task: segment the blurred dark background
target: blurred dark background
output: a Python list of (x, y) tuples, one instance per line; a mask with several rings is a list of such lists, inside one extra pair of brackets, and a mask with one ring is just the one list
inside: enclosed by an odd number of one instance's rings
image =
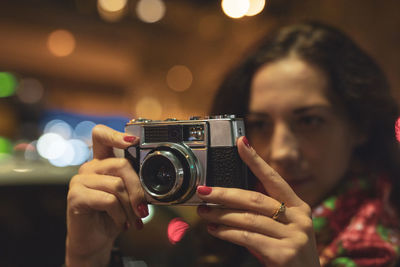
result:
[[(389, 79), (396, 99), (400, 100), (400, 54), (398, 50), (400, 46), (400, 3), (396, 0), (323, 0), (272, 0), (264, 1), (250, 0), (167, 0), (24, 0), (16, 1), (6, 0), (0, 2), (0, 266), (58, 266), (63, 263), (65, 231), (65, 209), (68, 180), (75, 174), (80, 165), (91, 158), (91, 130), (95, 124), (102, 123), (122, 131), (125, 123), (132, 117), (159, 119), (170, 117), (185, 119), (193, 115), (207, 115), (216, 89), (224, 74), (257, 39), (277, 26), (306, 19), (318, 20), (338, 27), (350, 35), (381, 64)], [(153, 218), (140, 233), (134, 230), (122, 235), (121, 244), (126, 253), (155, 264), (154, 251), (161, 253), (172, 247), (167, 238), (167, 225), (172, 218), (181, 217), (190, 224), (196, 224), (197, 218), (192, 208), (156, 208)], [(242, 10), (232, 10), (232, 1), (244, 6)]]

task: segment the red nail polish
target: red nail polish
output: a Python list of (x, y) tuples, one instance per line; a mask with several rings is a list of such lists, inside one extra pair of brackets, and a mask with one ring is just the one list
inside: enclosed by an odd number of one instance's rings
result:
[(208, 230), (212, 231), (216, 231), (218, 229), (218, 225), (214, 223), (209, 223), (207, 226)]
[(137, 230), (139, 230), (143, 229), (143, 223), (141, 219), (137, 219), (139, 220), (135, 220), (137, 221), (135, 222)]
[(202, 195), (209, 195), (211, 193), (212, 189), (211, 187), (205, 186), (198, 186), (197, 188), (197, 192)]
[(198, 207), (198, 212), (201, 213), (206, 213), (210, 212), (211, 209), (209, 209), (211, 208), (205, 205), (202, 205)]
[(246, 136), (244, 136), (243, 139), (242, 138), (244, 144), (249, 148), (250, 148), (250, 145), (248, 139), (247, 140)]
[(136, 137), (134, 136), (125, 136), (124, 135), (123, 140), (127, 142), (131, 142), (131, 143), (135, 141), (136, 139)]
[(141, 218), (147, 217), (149, 214), (148, 208), (147, 204), (143, 203), (140, 203), (137, 207), (138, 210)]

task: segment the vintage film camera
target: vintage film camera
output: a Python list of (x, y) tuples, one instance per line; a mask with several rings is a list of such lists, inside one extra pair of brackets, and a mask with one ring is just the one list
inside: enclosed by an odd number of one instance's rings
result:
[(239, 188), (248, 189), (249, 187), (247, 168), (239, 156), (236, 144), (236, 139), (245, 134), (243, 119), (237, 118), (233, 115), (220, 115), (202, 118), (198, 117), (192, 117), (188, 120), (167, 119), (163, 121), (154, 121), (146, 119), (133, 119), (126, 125), (125, 132), (140, 137), (140, 143), (136, 146), (131, 146), (125, 150), (125, 156), (130, 162), (138, 174), (148, 202), (152, 204), (165, 205), (199, 205), (203, 203), (195, 194), (197, 186), (201, 185)]

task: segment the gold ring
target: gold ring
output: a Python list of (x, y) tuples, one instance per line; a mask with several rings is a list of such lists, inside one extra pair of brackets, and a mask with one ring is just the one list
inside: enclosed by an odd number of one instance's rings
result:
[(280, 214), (284, 213), (286, 209), (286, 207), (283, 201), (280, 206), (274, 213), (272, 217), (272, 219), (277, 220), (277, 218), (278, 218)]

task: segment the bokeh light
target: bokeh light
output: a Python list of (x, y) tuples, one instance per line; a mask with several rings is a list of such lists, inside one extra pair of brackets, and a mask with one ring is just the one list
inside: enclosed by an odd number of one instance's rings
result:
[(249, 9), (250, 5), (249, 0), (222, 0), (221, 5), (223, 12), (229, 17), (237, 19), (242, 17), (245, 16)]
[(181, 240), (188, 229), (189, 228), (189, 224), (185, 222), (182, 218), (174, 218), (169, 222), (167, 230), (167, 233), (169, 241), (171, 244), (175, 244)]
[(38, 152), (42, 157), (47, 159), (50, 160), (56, 159), (62, 156), (66, 150), (68, 145), (65, 139), (61, 136), (57, 134), (53, 133), (46, 133), (39, 138), (37, 144), (37, 148)]
[(138, 101), (136, 105), (136, 113), (137, 117), (145, 117), (149, 119), (160, 119), (162, 114), (162, 107), (160, 102), (156, 99), (152, 97), (144, 97)]
[(152, 23), (156, 22), (160, 20), (164, 17), (166, 10), (165, 3), (161, 0), (139, 0), (136, 7), (136, 13), (139, 19), (147, 23)]
[(69, 55), (72, 54), (75, 49), (76, 45), (76, 43), (74, 35), (70, 32), (66, 30), (61, 29), (51, 32), (50, 34), (47, 41), (47, 46), (50, 52), (54, 55), (58, 57), (64, 57)]
[(69, 165), (75, 166), (83, 164), (85, 162), (91, 157), (90, 150), (86, 144), (81, 140), (76, 139), (72, 139), (67, 142), (72, 146), (74, 152), (74, 156), (71, 162), (69, 162)]
[(396, 120), (395, 127), (395, 135), (398, 142), (400, 143), (400, 117)]
[(110, 12), (114, 12), (119, 11), (125, 8), (127, 4), (127, 0), (98, 0), (98, 5), (104, 10)]
[(250, 0), (249, 3), (249, 8), (246, 14), (244, 15), (249, 16), (254, 16), (262, 12), (265, 6), (265, 0)]
[(0, 72), (0, 97), (7, 97), (12, 96), (15, 92), (16, 87), (17, 85), (17, 81), (13, 74), (6, 72)]
[(100, 17), (104, 20), (110, 22), (116, 22), (120, 20), (124, 17), (125, 14), (127, 9), (127, 0), (98, 0), (97, 3), (97, 7)]
[(93, 128), (97, 125), (93, 122), (89, 121), (83, 121), (79, 123), (75, 126), (73, 137), (81, 140), (84, 142), (89, 146), (93, 145), (92, 144), (92, 132)]
[(168, 85), (172, 90), (180, 92), (187, 90), (191, 85), (193, 80), (193, 76), (192, 73), (188, 67), (181, 65), (176, 65), (169, 70), (167, 74), (166, 80)]
[(11, 153), (13, 148), (11, 142), (6, 138), (0, 136), (0, 160), (2, 160), (9, 157)]
[(45, 135), (47, 133), (54, 133), (59, 135), (65, 139), (69, 139), (72, 135), (72, 127), (67, 123), (65, 121), (56, 119), (49, 122), (45, 125), (43, 133), (44, 131)]
[(42, 98), (44, 94), (44, 89), (42, 85), (38, 80), (31, 78), (24, 78), (20, 80), (17, 90), (17, 95), (21, 102), (27, 103), (28, 104), (32, 104), (40, 101)]
[[(66, 141), (61, 145), (58, 140), (58, 144), (54, 144), (53, 146), (57, 145), (58, 147), (62, 152), (58, 157), (52, 158), (48, 158), (50, 163), (55, 166), (60, 167), (65, 167), (71, 165), (72, 161), (73, 162), (75, 155), (75, 153), (74, 148), (70, 142)], [(62, 148), (60, 147), (63, 146)]]

